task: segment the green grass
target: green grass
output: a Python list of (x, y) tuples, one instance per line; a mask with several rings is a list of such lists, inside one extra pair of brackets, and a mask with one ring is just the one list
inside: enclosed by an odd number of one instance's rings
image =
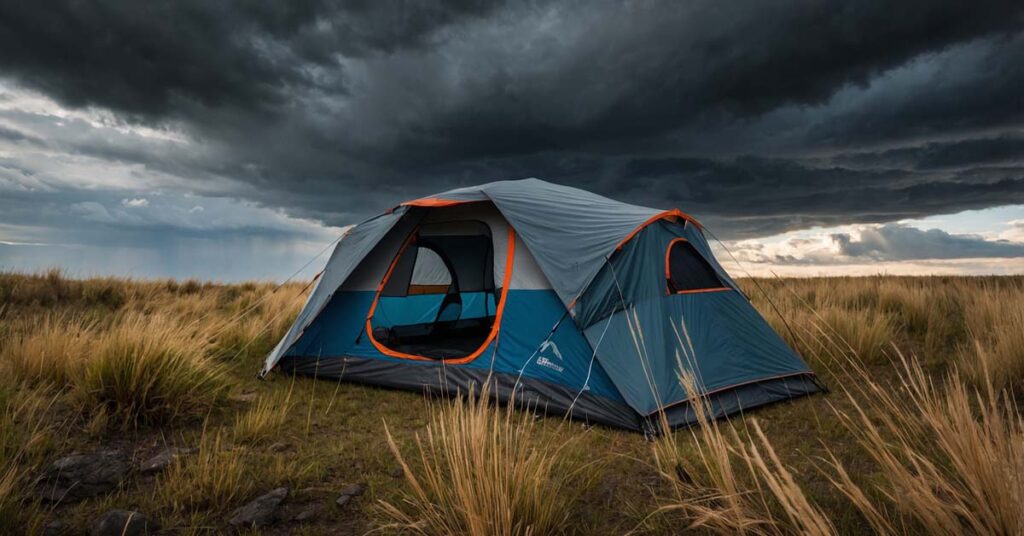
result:
[[(16, 471), (13, 499), (3, 499), (4, 467), (0, 466), (0, 505), (30, 525), (59, 517), (81, 532), (105, 508), (141, 507), (176, 533), (207, 533), (223, 529), (230, 510), (280, 484), (293, 486), (290, 502), (324, 502), (325, 508), (312, 522), (274, 528), (308, 534), (361, 533), (393, 522), (378, 504), (406, 505), (411, 488), (405, 478), (391, 476), (399, 463), (390, 449), (384, 424), (415, 475), (427, 470), (417, 443), (437, 416), (420, 394), (274, 374), (265, 382), (253, 378), (265, 353), (287, 327), (302, 304), (304, 283), (288, 285), (273, 294), (269, 284), (218, 285), (192, 281), (72, 280), (53, 272), (35, 275), (0, 273), (0, 405), (15, 395), (17, 404), (42, 404), (13, 427), (0, 422), (0, 453)], [(985, 384), (975, 373), (985, 363), (997, 385), (1020, 396), (1024, 370), (1014, 336), (1022, 332), (1012, 312), (1024, 310), (1024, 278), (876, 277), (759, 281), (790, 324), (787, 328), (752, 281), (740, 281), (753, 301), (778, 331), (794, 344), (834, 392), (752, 411), (765, 442), (748, 419), (734, 420), (736, 445), (755, 446), (768, 469), (784, 467), (809, 503), (826, 515), (839, 534), (862, 534), (873, 527), (860, 508), (829, 480), (829, 459), (836, 458), (873, 503), (884, 505), (891, 469), (872, 457), (836, 411), (856, 416), (859, 406), (872, 421), (883, 413), (867, 393), (855, 391), (849, 397), (837, 388), (850, 380), (847, 358), (862, 353), (864, 370), (881, 390), (898, 388), (898, 359), (890, 344), (919, 357), (940, 395), (948, 391), (942, 377), (958, 367), (970, 387)], [(593, 467), (594, 475), (575, 483), (565, 527), (578, 534), (675, 533), (682, 524), (652, 518), (652, 513), (677, 491), (652, 453), (652, 445), (636, 434), (547, 418), (530, 425), (542, 449), (572, 441), (559, 455), (560, 467)], [(201, 452), (155, 480), (135, 477), (117, 494), (55, 509), (32, 502), (25, 484), (38, 474), (38, 466), (60, 454), (113, 445), (143, 459), (165, 444), (199, 447)], [(673, 434), (679, 454), (692, 461), (699, 455), (699, 439), (691, 429)], [(367, 485), (364, 494), (342, 509), (332, 504), (339, 489), (356, 483)], [(759, 480), (767, 486), (763, 471), (739, 478), (745, 492)], [(785, 520), (783, 505), (771, 503), (771, 513)], [(769, 445), (780, 462), (776, 465), (764, 445)], [(82, 352), (81, 339), (97, 351)]]

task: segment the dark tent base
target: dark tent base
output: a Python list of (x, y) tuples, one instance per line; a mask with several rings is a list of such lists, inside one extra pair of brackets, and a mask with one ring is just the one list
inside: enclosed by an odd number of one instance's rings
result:
[[(279, 362), (283, 374), (296, 374), (422, 392), (432, 395), (452, 395), (469, 392), (471, 385), (477, 389), (488, 377), (488, 370), (430, 364), (408, 364), (372, 358), (343, 357), (286, 357)], [(492, 374), (492, 395), (502, 404), (508, 403), (518, 378), (519, 388), (515, 398), (517, 405), (561, 417), (571, 410), (571, 418), (578, 421), (651, 434), (659, 429), (657, 414), (649, 417), (639, 416), (629, 405), (539, 380), (507, 374)], [(712, 394), (708, 401), (714, 418), (723, 418), (749, 409), (824, 391), (811, 373), (748, 384)], [(664, 413), (669, 425), (673, 429), (697, 424), (696, 417), (690, 404), (683, 403), (668, 408)]]

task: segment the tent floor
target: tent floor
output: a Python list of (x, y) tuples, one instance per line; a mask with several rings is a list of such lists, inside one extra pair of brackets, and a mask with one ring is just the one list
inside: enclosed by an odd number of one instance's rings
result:
[(440, 360), (461, 358), (471, 354), (475, 351), (486, 341), (491, 329), (490, 325), (482, 324), (461, 327), (453, 329), (438, 330), (439, 332), (425, 335), (400, 337), (389, 341), (386, 345), (389, 349), (401, 352)]

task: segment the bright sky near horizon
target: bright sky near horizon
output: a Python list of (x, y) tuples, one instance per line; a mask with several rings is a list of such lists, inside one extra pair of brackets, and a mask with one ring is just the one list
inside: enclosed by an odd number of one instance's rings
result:
[[(154, 5), (115, 0), (98, 7), (60, 0), (53, 3), (6, 3), (0, 12), (0, 270), (32, 271), (57, 266), (75, 276), (189, 277), (227, 281), (287, 278), (332, 242), (341, 229), (408, 199), (469, 184), (534, 176), (638, 204), (689, 211), (727, 242), (718, 257), (734, 275), (1024, 274), (1024, 4), (1017, 2), (938, 3), (920, 0), (894, 6), (889, 2), (813, 3), (612, 1), (307, 3), (181, 2)], [(325, 254), (298, 275), (304, 279), (319, 269)]]

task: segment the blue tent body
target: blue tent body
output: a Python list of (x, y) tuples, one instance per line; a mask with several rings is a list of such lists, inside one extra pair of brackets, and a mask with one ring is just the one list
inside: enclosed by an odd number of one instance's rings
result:
[(713, 256), (699, 222), (678, 210), (663, 211), (621, 203), (581, 190), (532, 179), (491, 183), (450, 191), (405, 203), (348, 230), (336, 247), (298, 319), (268, 357), (261, 375), (278, 366), (288, 371), (399, 388), (432, 391), (464, 390), (489, 380), (496, 398), (534, 405), (581, 420), (636, 430), (649, 429), (663, 410), (671, 427), (693, 424), (695, 418), (679, 378), (682, 371), (692, 375), (715, 417), (821, 390), (813, 373), (771, 328)]

